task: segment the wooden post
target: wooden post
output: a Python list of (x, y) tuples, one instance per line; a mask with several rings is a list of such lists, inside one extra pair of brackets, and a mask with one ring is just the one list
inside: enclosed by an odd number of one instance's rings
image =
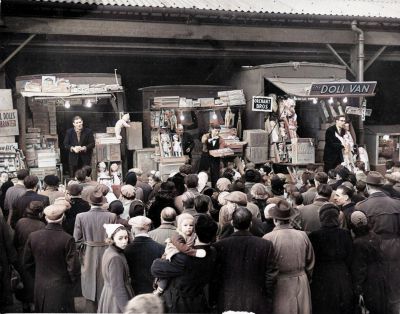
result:
[(26, 136), (26, 98), (20, 95), (17, 99), (17, 107), (19, 123), (19, 147), (24, 153), (25, 155), (26, 151), (26, 140), (25, 142)]

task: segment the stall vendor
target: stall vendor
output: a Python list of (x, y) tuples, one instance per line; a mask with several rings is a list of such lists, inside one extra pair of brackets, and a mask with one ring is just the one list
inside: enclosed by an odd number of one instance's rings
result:
[(92, 130), (88, 128), (83, 128), (83, 119), (79, 116), (75, 116), (72, 121), (74, 127), (67, 130), (66, 135), (64, 139), (64, 145), (65, 149), (69, 152), (69, 174), (71, 178), (74, 176), (75, 171), (81, 168), (85, 165), (90, 165), (91, 163), (92, 152), (95, 146), (95, 142)]
[(211, 150), (220, 149), (220, 140), (219, 131), (220, 131), (219, 127), (212, 126), (211, 132), (207, 133), (202, 136), (201, 141), (203, 145), (203, 149), (199, 167), (199, 171), (206, 171), (210, 168), (210, 172), (212, 187), (215, 187), (216, 183), (220, 176), (220, 157), (214, 157), (208, 153)]
[(180, 141), (182, 144), (183, 154), (189, 156), (190, 160), (192, 156), (192, 151), (195, 145), (195, 143), (192, 136), (189, 133), (185, 132), (184, 133), (184, 128), (182, 124), (178, 124), (176, 132), (178, 134)]

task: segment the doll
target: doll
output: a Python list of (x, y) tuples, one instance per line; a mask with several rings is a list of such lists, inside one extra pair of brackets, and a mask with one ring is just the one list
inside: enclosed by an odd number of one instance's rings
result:
[(115, 163), (112, 163), (110, 167), (110, 173), (111, 179), (114, 185), (120, 185), (121, 183), (120, 175), (121, 176), (119, 169), (119, 165)]
[(121, 140), (122, 138), (121, 133), (122, 127), (129, 127), (131, 126), (127, 123), (130, 122), (130, 118), (129, 114), (124, 114), (121, 119), (116, 122), (115, 127), (115, 135), (118, 140)]
[(181, 157), (182, 155), (182, 148), (181, 143), (179, 139), (179, 135), (175, 134), (174, 136), (173, 134), (173, 155), (176, 157)]

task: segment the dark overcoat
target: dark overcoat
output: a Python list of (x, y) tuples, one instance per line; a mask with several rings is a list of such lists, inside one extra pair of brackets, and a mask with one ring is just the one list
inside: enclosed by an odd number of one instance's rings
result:
[(271, 242), (254, 236), (249, 231), (237, 231), (229, 237), (219, 241), (213, 245), (217, 251), (217, 262), (215, 284), (213, 289), (213, 293), (217, 298), (217, 303), (218, 311), (222, 312), (230, 310), (235, 311), (244, 311), (258, 313), (272, 313), (272, 307), (273, 289), (276, 282), (276, 278), (278, 271), (274, 257), (274, 250)]
[(131, 244), (128, 245), (124, 251), (125, 256), (127, 260), (133, 289), (135, 295), (147, 293), (151, 293), (154, 289), (153, 288), (154, 277), (151, 274), (151, 266), (154, 260), (161, 257), (164, 252), (165, 247), (149, 237), (143, 236), (135, 237)]
[(31, 233), (26, 244), (23, 261), (25, 269), (35, 274), (35, 285), (34, 300), (36, 312), (51, 313), (70, 312), (74, 312), (73, 285), (79, 278), (80, 272), (79, 262), (73, 237), (65, 232), (59, 224), (49, 223), (44, 229)]
[[(80, 140), (78, 141), (77, 135), (73, 127), (67, 130), (64, 140), (64, 148), (68, 151), (69, 155), (69, 165), (74, 166), (78, 165), (79, 158), (81, 158), (83, 165), (90, 165), (91, 161), (92, 153), (93, 149), (95, 146), (95, 142), (92, 130), (88, 128), (83, 128), (81, 132)], [(85, 146), (87, 151), (78, 153), (71, 152), (71, 146)]]
[(173, 256), (170, 262), (164, 259), (156, 259), (153, 263), (151, 270), (154, 277), (169, 279), (169, 283), (163, 294), (166, 307), (168, 313), (210, 313), (209, 301), (206, 296), (207, 294), (207, 288), (212, 278), (216, 260), (216, 253), (215, 249), (207, 245), (199, 245), (193, 247), (197, 249), (204, 249), (206, 252), (206, 257), (202, 258), (191, 257), (182, 253), (179, 253)]
[(369, 196), (369, 198), (356, 204), (356, 209), (363, 211), (367, 216), (370, 229), (381, 237), (381, 249), (383, 253), (384, 267), (388, 288), (388, 295), (390, 303), (400, 303), (400, 200), (389, 197), (383, 192), (376, 192)]
[(312, 309), (313, 313), (318, 314), (353, 314), (353, 292), (350, 271), (352, 247), (352, 239), (349, 231), (335, 227), (331, 228), (323, 227), (321, 229), (310, 233), (309, 238), (313, 246), (315, 255), (315, 263), (311, 285)]
[(353, 245), (353, 255), (351, 268), (351, 272), (353, 281), (354, 289), (356, 296), (362, 294), (367, 308), (371, 313), (382, 314), (387, 313), (387, 307), (388, 301), (386, 295), (387, 291), (384, 272), (383, 256), (380, 247), (380, 238), (374, 232), (370, 232), (355, 238)]
[(335, 134), (338, 132), (335, 124), (326, 130), (325, 137), (325, 141), (324, 154), (323, 158), (325, 166), (324, 167), (324, 171), (329, 171), (327, 170), (333, 169), (342, 162), (343, 162), (343, 158), (342, 149), (343, 148), (342, 144)]
[(17, 223), (15, 228), (14, 241), (15, 248), (17, 249), (18, 259), (20, 264), (21, 274), (24, 286), (24, 288), (20, 290), (16, 291), (16, 297), (21, 301), (25, 302), (34, 303), (34, 276), (29, 272), (23, 270), (23, 255), (25, 246), (29, 236), (31, 233), (45, 228), (45, 223), (35, 216), (28, 214), (26, 218), (21, 218)]
[(89, 203), (81, 198), (71, 198), (70, 202), (71, 206), (65, 213), (65, 218), (63, 222), (63, 227), (66, 232), (72, 235), (73, 235), (76, 217), (79, 213), (88, 212), (91, 208)]
[(50, 205), (49, 199), (46, 195), (41, 195), (33, 191), (29, 190), (26, 193), (16, 200), (11, 220), (11, 226), (14, 227), (19, 219), (25, 216), (26, 209), (32, 201), (38, 201), (42, 202), (44, 207), (46, 207)]

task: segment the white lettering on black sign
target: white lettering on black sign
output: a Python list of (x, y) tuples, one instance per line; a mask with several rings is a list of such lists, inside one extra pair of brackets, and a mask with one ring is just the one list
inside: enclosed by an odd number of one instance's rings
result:
[(272, 97), (258, 96), (253, 96), (252, 101), (252, 111), (268, 112), (272, 112), (272, 101), (273, 101)]

